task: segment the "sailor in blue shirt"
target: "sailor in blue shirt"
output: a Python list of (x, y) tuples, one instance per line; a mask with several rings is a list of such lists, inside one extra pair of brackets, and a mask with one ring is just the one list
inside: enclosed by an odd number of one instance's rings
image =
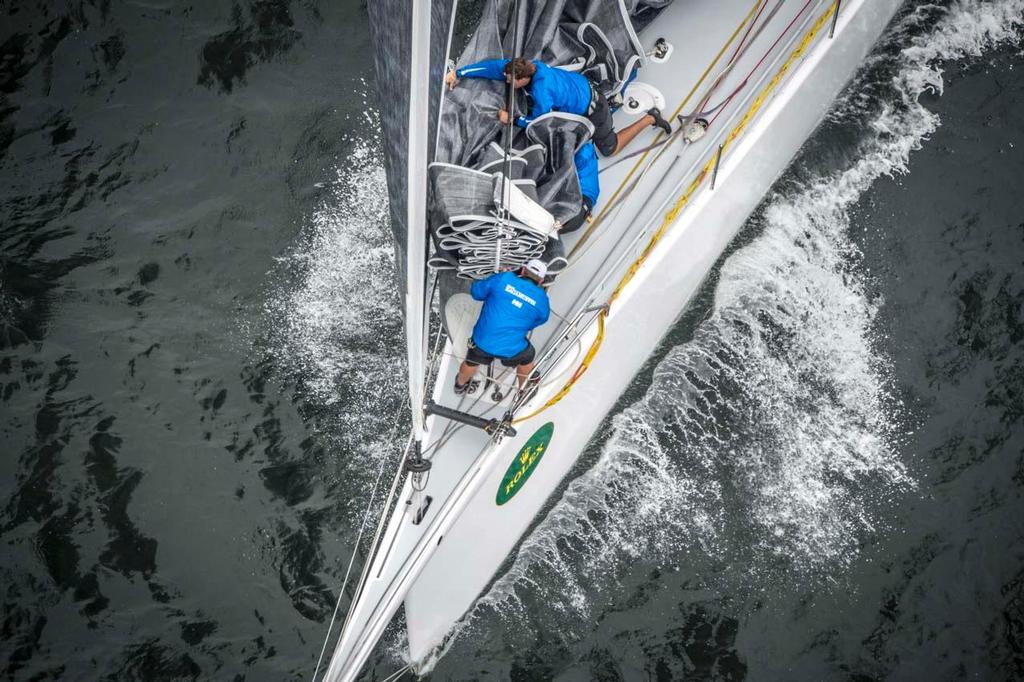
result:
[[(614, 129), (610, 108), (604, 95), (592, 87), (590, 81), (583, 75), (565, 70), (551, 67), (538, 60), (529, 61), (523, 58), (486, 60), (448, 72), (446, 78), (449, 87), (454, 88), (460, 78), (481, 78), (509, 82), (514, 76), (514, 88), (527, 87), (532, 102), (529, 114), (517, 117), (515, 123), (524, 129), (536, 118), (552, 111), (557, 111), (584, 116), (590, 119), (595, 128), (593, 139), (602, 155), (611, 156), (623, 148), (647, 126), (657, 126), (667, 134), (671, 132), (671, 126), (662, 118), (659, 109), (653, 108), (637, 121), (617, 133)], [(501, 108), (497, 114), (503, 125), (508, 123), (508, 112)]]
[(471, 296), (484, 304), (469, 341), (466, 359), (461, 365), (455, 381), (455, 394), (461, 394), (474, 391), (478, 382), (471, 381), (479, 365), (488, 364), (497, 357), (505, 367), (515, 367), (520, 387), (524, 384), (534, 367), (535, 350), (527, 337), (528, 332), (548, 321), (550, 310), (547, 294), (541, 286), (547, 273), (547, 266), (539, 260), (531, 260), (517, 272), (502, 272), (474, 282), (471, 288)]

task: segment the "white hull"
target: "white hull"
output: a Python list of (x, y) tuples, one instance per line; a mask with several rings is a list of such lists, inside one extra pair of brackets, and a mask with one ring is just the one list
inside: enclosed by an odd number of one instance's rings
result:
[[(617, 296), (606, 319), (603, 342), (586, 371), (563, 399), (517, 427), (519, 434), (489, 448), (483, 432), (463, 427), (433, 456), (434, 465), (425, 493), (435, 498), (422, 523), (413, 525), (404, 513), (391, 520), (363, 595), (354, 606), (327, 679), (355, 679), (383, 630), (404, 599), (412, 661), (424, 660), (473, 604), (576, 461), (589, 439), (693, 296), (719, 256), (819, 122), (898, 8), (901, 0), (845, 0), (833, 40), (828, 38), (829, 22), (820, 20), (830, 3), (818, 1), (774, 51), (704, 139), (684, 148), (670, 148), (602, 229), (606, 231), (558, 281), (551, 291), (552, 309), (565, 315), (606, 299), (672, 207), (706, 166), (725, 135), (741, 129), (722, 157), (714, 191), (705, 176), (642, 265)], [(660, 89), (672, 109), (682, 99), (750, 6), (749, 0), (690, 0), (676, 3), (639, 37), (646, 48), (663, 35), (677, 46), (669, 64), (645, 66), (640, 78)], [(495, 502), (506, 471), (530, 436), (550, 421), (555, 427), (544, 455), (503, 505)], [(563, 362), (563, 377), (549, 380), (521, 414), (527, 415), (559, 391), (598, 331), (593, 327)], [(460, 403), (449, 388), (457, 361), (445, 356), (433, 400), (453, 407)], [(624, 163), (602, 175), (602, 200), (606, 202), (632, 164)], [(449, 422), (430, 417), (423, 444), (433, 443)], [(751, 66), (740, 63), (722, 87), (729, 91)], [(804, 2), (787, 2), (777, 18), (785, 25), (787, 10), (794, 18)], [(471, 411), (499, 416), (502, 409), (480, 401)], [(754, 62), (765, 52), (756, 41), (749, 51)], [(683, 52), (694, 53), (690, 63), (683, 63)], [(398, 506), (411, 494), (407, 483)], [(779, 32), (761, 38), (770, 45)], [(533, 338), (539, 349), (545, 340), (539, 334)], [(622, 255), (622, 265), (607, 270)], [(647, 144), (645, 135), (633, 145)]]

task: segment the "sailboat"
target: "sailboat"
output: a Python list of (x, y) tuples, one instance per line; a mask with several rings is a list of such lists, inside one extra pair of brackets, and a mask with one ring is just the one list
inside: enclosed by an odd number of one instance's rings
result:
[[(377, 0), (369, 5), (381, 101), (408, 103), (382, 112), (391, 210), (402, 274), (412, 430), (362, 567), (337, 641), (322, 680), (357, 680), (389, 623), (403, 607), (411, 667), (416, 672), (437, 653), (520, 541), (618, 399), (686, 306), (720, 255), (815, 128), (898, 9), (900, 0), (485, 0), (455, 64), (521, 56), (587, 75), (613, 105), (615, 126), (621, 129), (653, 106), (672, 116), (672, 134), (649, 129), (618, 155), (601, 159), (601, 194), (587, 226), (567, 236), (554, 229), (579, 207), (580, 191), (572, 156), (594, 131), (587, 118), (553, 111), (521, 129), (499, 124), (496, 109), (523, 111), (530, 104), (501, 82), (475, 80), (448, 92), (444, 84), (453, 42), (458, 8), (451, 0)], [(547, 288), (553, 315), (530, 339), (538, 351), (535, 381), (520, 387), (511, 372), (495, 363), (472, 394), (455, 395), (454, 380), (480, 306), (466, 294), (473, 280), (520, 266), (527, 258), (543, 258), (554, 276)]]

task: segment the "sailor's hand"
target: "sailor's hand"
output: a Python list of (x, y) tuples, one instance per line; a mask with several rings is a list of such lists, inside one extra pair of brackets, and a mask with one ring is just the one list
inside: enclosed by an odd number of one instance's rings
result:
[(449, 70), (445, 78), (445, 82), (450, 90), (453, 90), (457, 83), (458, 79), (455, 70)]
[(507, 111), (501, 108), (498, 112), (498, 119), (503, 125), (507, 125), (509, 121), (509, 116)]

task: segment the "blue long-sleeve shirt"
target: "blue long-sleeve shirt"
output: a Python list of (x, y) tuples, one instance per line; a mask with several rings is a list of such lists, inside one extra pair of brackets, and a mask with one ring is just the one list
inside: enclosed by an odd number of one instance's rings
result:
[(528, 347), (527, 333), (548, 320), (550, 312), (547, 294), (541, 287), (528, 279), (519, 277), (512, 272), (502, 272), (474, 282), (471, 287), (471, 294), (474, 299), (485, 302), (473, 330), (472, 338), (477, 347), (489, 354), (503, 358), (513, 357)]
[(591, 206), (596, 205), (600, 192), (598, 159), (593, 142), (588, 141), (575, 153), (574, 160), (582, 194), (591, 200)]
[[(515, 123), (524, 128), (536, 118), (552, 111), (559, 111), (573, 114), (586, 115), (592, 96), (590, 81), (583, 75), (548, 66), (540, 61), (534, 60), (536, 72), (531, 79), (529, 90), (532, 102), (529, 116), (517, 116)], [(482, 78), (501, 81), (505, 80), (504, 68), (509, 59), (494, 59), (475, 63), (456, 70), (456, 76), (460, 78)]]

